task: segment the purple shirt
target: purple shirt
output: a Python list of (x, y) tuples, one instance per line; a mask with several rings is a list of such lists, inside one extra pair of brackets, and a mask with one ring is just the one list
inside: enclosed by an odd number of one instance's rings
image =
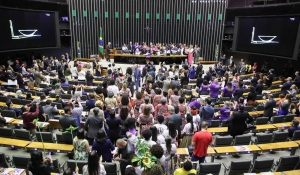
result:
[(210, 96), (213, 97), (218, 97), (220, 88), (220, 85), (218, 84), (213, 83), (209, 86), (210, 90)]
[(191, 79), (195, 79), (195, 69), (191, 68), (190, 67), (189, 74), (189, 78)]
[(231, 91), (229, 91), (227, 85), (223, 90), (224, 97), (232, 97), (233, 92), (233, 88)]
[(210, 86), (207, 85), (203, 85), (202, 83), (201, 88), (203, 90), (200, 91), (200, 95), (208, 95), (209, 91), (208, 93), (208, 87)]
[(231, 108), (222, 107), (220, 110), (221, 115), (220, 116), (220, 121), (227, 120), (229, 119), (230, 115)]
[(194, 106), (197, 108), (195, 109), (200, 109), (201, 105), (199, 101), (197, 99), (193, 101), (189, 104), (190, 109), (191, 108)]

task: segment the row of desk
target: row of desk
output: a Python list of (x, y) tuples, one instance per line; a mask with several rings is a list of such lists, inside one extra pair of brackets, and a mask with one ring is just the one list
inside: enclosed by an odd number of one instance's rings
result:
[[(274, 143), (270, 143), (254, 145), (231, 146), (217, 147), (208, 147), (207, 151), (207, 155), (212, 157), (211, 158), (211, 162), (214, 162), (214, 157), (217, 156), (226, 155), (230, 155), (238, 153), (243, 154), (253, 154), (253, 161), (255, 160), (260, 152), (266, 152), (280, 150), (290, 150), (290, 155), (295, 155), (296, 149), (299, 147), (300, 143), (300, 139), (296, 141), (278, 142)], [(177, 148), (177, 150), (176, 154), (182, 156), (189, 156), (189, 153), (187, 148)]]
[[(259, 125), (255, 125), (256, 127), (255, 131), (252, 132), (255, 132), (264, 131), (268, 130), (285, 129), (290, 127), (291, 126), (291, 122), (283, 122), (283, 123), (267, 124)], [(212, 134), (221, 133), (227, 133), (228, 131), (228, 127), (211, 127), (213, 128), (208, 128), (208, 131), (212, 133)]]

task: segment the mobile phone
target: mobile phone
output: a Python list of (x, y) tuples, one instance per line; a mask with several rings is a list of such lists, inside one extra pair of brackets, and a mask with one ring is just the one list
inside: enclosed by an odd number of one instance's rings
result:
[(50, 158), (51, 154), (51, 152), (48, 152), (46, 158)]

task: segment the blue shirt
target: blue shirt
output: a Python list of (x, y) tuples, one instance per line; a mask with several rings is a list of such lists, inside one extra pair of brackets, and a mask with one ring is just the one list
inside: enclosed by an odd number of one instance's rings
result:
[(214, 109), (211, 105), (208, 105), (204, 106), (204, 107), (200, 109), (200, 117), (205, 120), (212, 120), (212, 119), (214, 116)]
[(112, 153), (111, 153), (115, 148), (111, 141), (109, 140), (111, 139), (107, 139), (105, 143), (99, 144), (98, 142), (94, 141), (92, 146), (92, 150), (96, 150), (99, 157), (102, 156), (102, 161), (104, 162), (106, 161), (111, 162), (113, 157), (112, 158)]
[(61, 87), (69, 87), (70, 86), (68, 82), (63, 82), (65, 83), (61, 83)]
[(295, 127), (293, 126), (288, 129), (288, 133), (289, 137), (293, 137), (293, 135), (296, 130), (300, 130), (300, 126)]

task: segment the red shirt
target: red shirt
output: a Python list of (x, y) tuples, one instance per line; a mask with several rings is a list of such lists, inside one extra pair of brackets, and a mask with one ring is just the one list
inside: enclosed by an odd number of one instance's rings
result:
[(198, 157), (202, 157), (207, 155), (207, 149), (209, 145), (212, 141), (212, 134), (210, 132), (206, 131), (199, 131), (195, 133), (193, 138), (192, 141), (195, 142), (195, 147), (193, 153), (194, 155)]

